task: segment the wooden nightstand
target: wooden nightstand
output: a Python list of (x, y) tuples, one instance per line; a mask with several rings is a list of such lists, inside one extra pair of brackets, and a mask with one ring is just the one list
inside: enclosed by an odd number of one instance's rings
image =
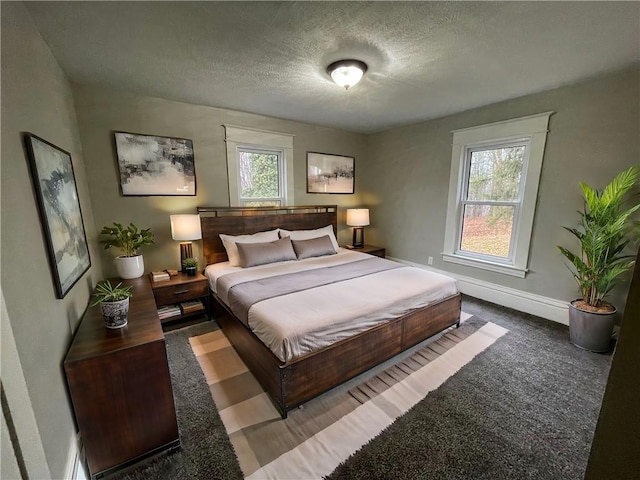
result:
[[(160, 319), (162, 323), (178, 320), (205, 313), (210, 319), (209, 291), (207, 278), (199, 272), (194, 276), (189, 276), (183, 273), (179, 272), (177, 276), (173, 276), (169, 280), (155, 282), (150, 279), (155, 301)], [(198, 300), (204, 308), (189, 309), (189, 305)], [(175, 309), (171, 312), (173, 306), (176, 306), (179, 310)]]
[(383, 258), (385, 258), (386, 252), (385, 248), (376, 246), (370, 245), (365, 244), (362, 248), (355, 248), (352, 250), (359, 252), (368, 254), (376, 256)]

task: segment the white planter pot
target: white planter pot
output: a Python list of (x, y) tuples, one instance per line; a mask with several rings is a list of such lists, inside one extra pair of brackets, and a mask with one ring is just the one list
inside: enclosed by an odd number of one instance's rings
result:
[(124, 300), (113, 302), (103, 302), (100, 304), (106, 328), (115, 329), (121, 328), (127, 325), (127, 318), (129, 307), (129, 297)]
[(141, 277), (144, 273), (144, 264), (142, 255), (138, 255), (133, 257), (118, 256), (115, 260), (116, 267), (119, 277), (123, 279), (132, 279)]

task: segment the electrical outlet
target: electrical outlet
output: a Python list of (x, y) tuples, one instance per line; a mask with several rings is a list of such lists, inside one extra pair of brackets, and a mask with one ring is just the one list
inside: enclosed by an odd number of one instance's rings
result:
[(430, 256), (428, 258), (428, 265), (432, 265), (433, 263), (433, 258), (434, 257)]

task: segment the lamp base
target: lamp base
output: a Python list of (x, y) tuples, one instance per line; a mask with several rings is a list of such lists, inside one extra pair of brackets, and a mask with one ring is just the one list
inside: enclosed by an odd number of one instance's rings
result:
[(353, 227), (353, 235), (352, 244), (355, 249), (363, 248), (364, 244), (364, 231), (363, 227)]
[(192, 248), (192, 242), (180, 242), (180, 272), (186, 273), (185, 267), (183, 265), (185, 259), (193, 257)]

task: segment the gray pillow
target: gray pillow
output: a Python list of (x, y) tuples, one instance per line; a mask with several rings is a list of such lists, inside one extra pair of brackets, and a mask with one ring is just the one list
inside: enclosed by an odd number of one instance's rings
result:
[(252, 243), (246, 243), (236, 242), (239, 255), (239, 266), (244, 268), (259, 265), (290, 260), (296, 260), (296, 255), (289, 237), (286, 237), (272, 242)]
[(292, 240), (293, 248), (299, 260), (307, 258), (337, 254), (329, 235), (326, 235), (321, 237), (304, 240)]

